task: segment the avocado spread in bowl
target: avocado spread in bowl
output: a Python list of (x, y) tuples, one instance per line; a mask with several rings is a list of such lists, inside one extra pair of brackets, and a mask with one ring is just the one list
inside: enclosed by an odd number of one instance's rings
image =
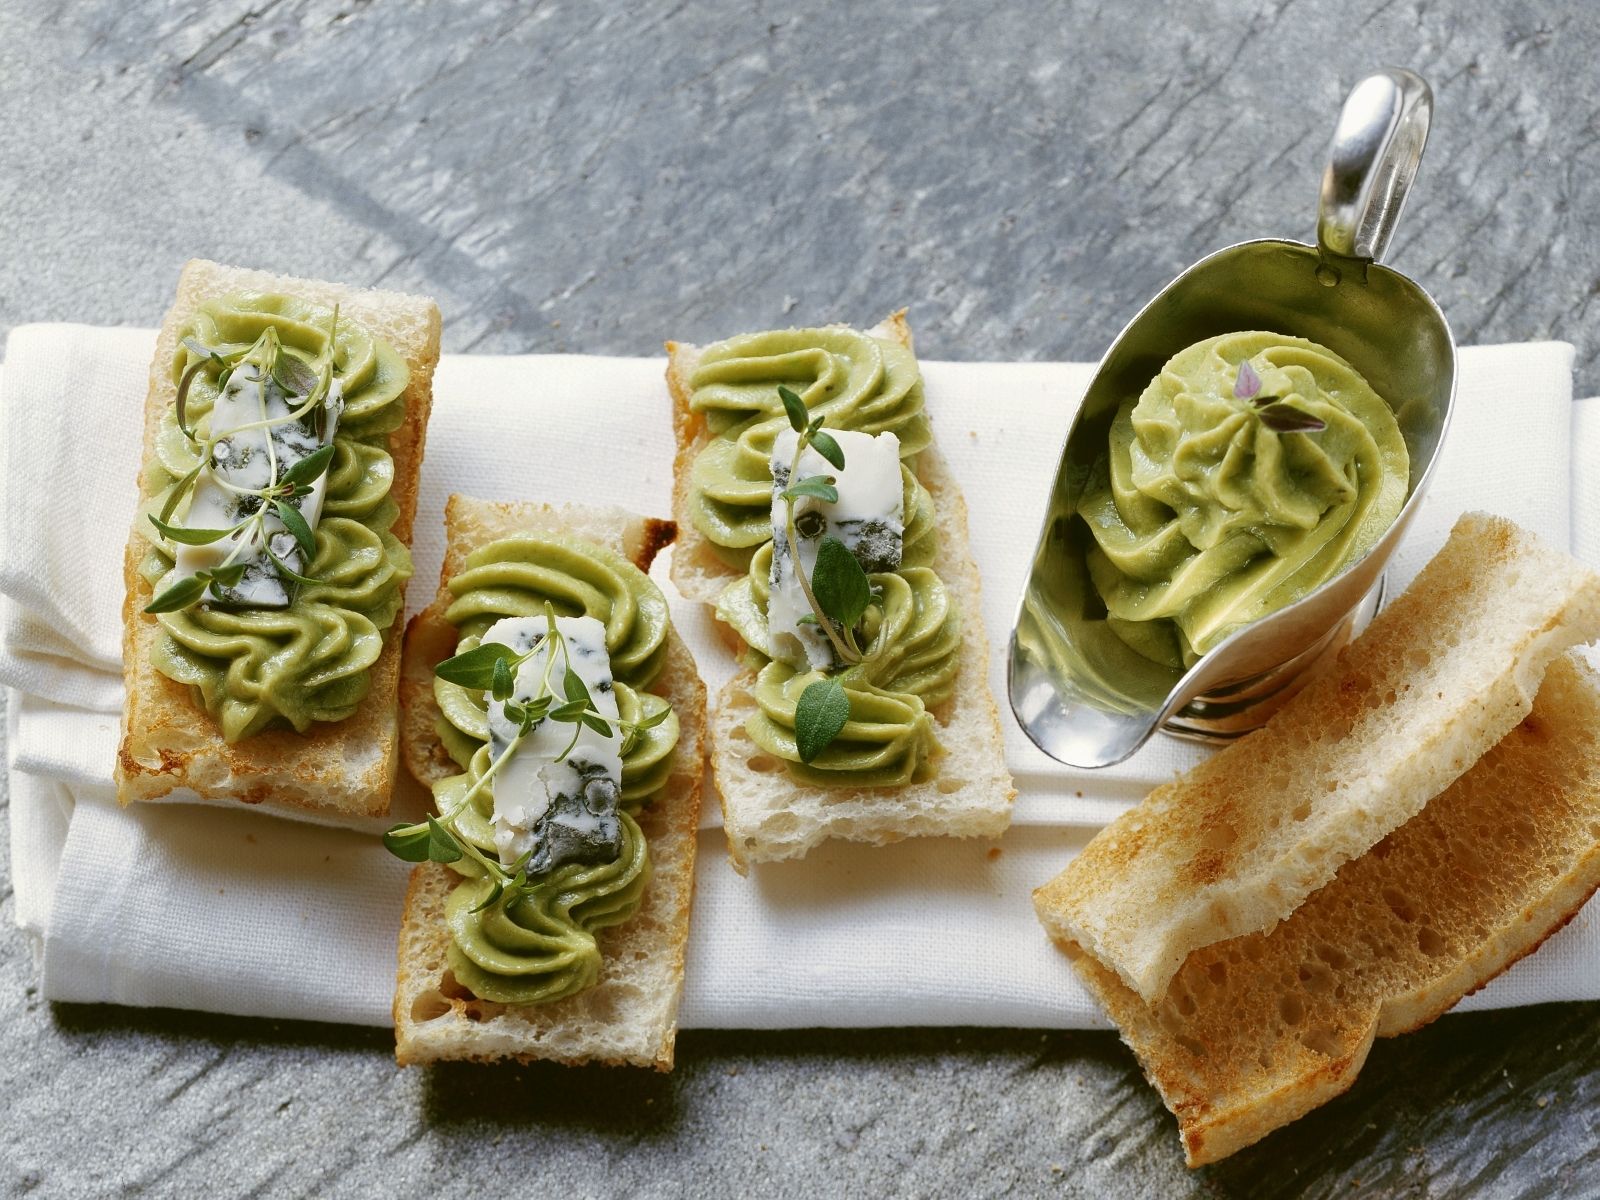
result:
[(1126, 398), (1113, 418), (1105, 452), (1095, 465), (1079, 510), (1093, 535), (1087, 565), (1112, 630), (1143, 657), (1184, 670), (1236, 630), (1301, 598), (1360, 558), (1396, 520), (1408, 496), (1409, 456), (1394, 413), (1350, 363), (1316, 342), (1277, 333), (1248, 331), (1207, 338), (1176, 353), (1139, 396)]

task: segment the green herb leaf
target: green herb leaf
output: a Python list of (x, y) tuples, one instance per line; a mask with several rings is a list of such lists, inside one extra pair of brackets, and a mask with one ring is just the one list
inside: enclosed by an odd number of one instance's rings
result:
[(427, 855), (430, 860), (441, 863), (448, 863), (456, 861), (463, 857), (464, 852), (450, 831), (430, 815), (427, 819), (427, 828), (429, 836), (427, 846)]
[(502, 709), (502, 713), (505, 718), (524, 730), (531, 727), (531, 721), (528, 720), (525, 707), (509, 700), (505, 700)]
[(288, 467), (279, 478), (278, 483), (299, 485), (312, 483), (325, 472), (335, 453), (335, 447), (329, 443)]
[[(514, 690), (515, 682), (509, 661), (505, 656), (495, 658), (491, 683), (491, 693), (494, 699), (501, 701), (509, 700)], [(521, 721), (519, 716), (512, 719)]]
[(221, 566), (198, 573), (213, 583), (223, 587), (233, 587), (238, 585), (242, 580), (248, 565), (242, 561), (225, 566)]
[(569, 701), (551, 709), (549, 716), (556, 721), (578, 723), (588, 708), (588, 701), (582, 699)]
[(164, 522), (168, 521), (185, 495), (192, 489), (204, 466), (203, 462), (185, 475), (170, 489), (160, 515), (160, 520)]
[(812, 590), (824, 614), (848, 628), (854, 627), (864, 613), (871, 599), (870, 581), (852, 552), (838, 539), (830, 535), (823, 538), (819, 546), (811, 578)]
[(810, 444), (825, 459), (837, 469), (842, 471), (845, 466), (845, 458), (842, 449), (834, 438), (824, 431), (819, 430), (812, 435)]
[(569, 669), (565, 673), (563, 681), (564, 694), (569, 701), (582, 701), (586, 707), (591, 705), (591, 697), (589, 691), (577, 673)]
[(299, 509), (283, 500), (275, 500), (273, 504), (275, 512), (284, 526), (294, 537), (308, 562), (317, 554), (317, 544), (315, 535)]
[(612, 728), (604, 719), (595, 713), (585, 711), (580, 715), (580, 719), (584, 725), (601, 736), (608, 738), (612, 736)]
[(182, 610), (201, 598), (210, 580), (197, 575), (180, 581), (155, 596), (144, 609), (144, 613), (157, 614)]
[(197, 441), (188, 424), (186, 410), (188, 394), (195, 379), (205, 367), (206, 361), (202, 360), (193, 363), (186, 369), (179, 382), (174, 405), (176, 423), (183, 434), (191, 442)]
[(836, 478), (832, 476), (812, 476), (801, 480), (781, 493), (782, 498), (788, 500), (797, 500), (803, 497), (812, 497), (830, 503), (837, 503), (839, 496), (836, 486)]
[(304, 360), (280, 346), (272, 364), (271, 373), (274, 380), (286, 393), (302, 398), (309, 395), (319, 382), (319, 375)]
[(407, 862), (419, 863), (428, 860), (431, 834), (427, 824), (396, 824), (382, 835), (383, 844), (390, 853)]
[(804, 403), (798, 395), (786, 386), (779, 385), (777, 390), (786, 412), (791, 427), (798, 433), (806, 433), (808, 416)]
[(666, 705), (652, 714), (643, 718), (635, 724), (635, 728), (642, 730), (652, 729), (662, 724), (672, 713), (671, 705)]
[(151, 514), (148, 518), (161, 534), (168, 540), (182, 544), (199, 546), (211, 544), (233, 533), (238, 526), (225, 529), (193, 529), (169, 524), (163, 519)]
[(530, 724), (543, 720), (550, 712), (553, 702), (553, 696), (546, 694), (523, 706), (526, 717)]
[(479, 904), (469, 909), (469, 913), (475, 914), (486, 910), (499, 900), (505, 889), (505, 883), (497, 879), (486, 898)]
[(476, 689), (487, 689), (493, 686), (496, 662), (509, 654), (506, 647), (497, 643), (483, 643), (473, 649), (444, 660), (433, 669), (437, 677), (464, 687)]
[(263, 544), (263, 549), (267, 556), (281, 576), (305, 585), (311, 585), (318, 584), (318, 580), (301, 574), (295, 571), (271, 549), (270, 540)]
[(797, 747), (802, 762), (810, 763), (838, 736), (850, 718), (850, 702), (842, 685), (836, 678), (814, 681), (804, 690), (796, 707), (795, 726)]

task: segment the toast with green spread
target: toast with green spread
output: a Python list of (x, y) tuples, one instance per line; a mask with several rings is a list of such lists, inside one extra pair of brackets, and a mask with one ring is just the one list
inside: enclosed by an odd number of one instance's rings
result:
[(839, 326), (756, 333), (701, 347), (669, 343), (668, 383), (674, 404), (676, 440), (674, 582), (685, 595), (711, 604), (742, 666), (719, 695), (711, 724), (711, 756), (733, 866), (802, 856), (829, 837), (881, 844), (916, 835), (997, 837), (1008, 827), (1014, 788), (1005, 764), (998, 715), (987, 680), (988, 652), (962, 494), (936, 448), (923, 404), (923, 383), (903, 313), (865, 333)]
[(429, 821), (386, 834), (390, 850), (415, 862), (400, 933), (394, 1015), (399, 1063), (510, 1058), (671, 1067), (694, 877), (703, 757), (705, 690), (689, 653), (671, 625), (664, 596), (645, 573), (674, 527), (611, 508), (492, 503), (452, 495), (446, 508), (447, 548), (438, 596), (408, 628), (402, 685), (402, 754), (409, 772), (433, 792), (435, 811)]
[(397, 687), (405, 584), (411, 573), (410, 540), (440, 336), (440, 312), (426, 299), (195, 261), (187, 264), (157, 340), (146, 405), (139, 503), (125, 558), (125, 710), (115, 778), (121, 803), (167, 797), (285, 805), (329, 820), (387, 813), (397, 752)]

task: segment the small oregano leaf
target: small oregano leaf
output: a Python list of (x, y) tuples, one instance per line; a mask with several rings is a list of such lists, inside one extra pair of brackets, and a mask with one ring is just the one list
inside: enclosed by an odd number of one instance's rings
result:
[(194, 529), (171, 525), (164, 519), (150, 514), (149, 519), (161, 534), (170, 541), (188, 545), (202, 546), (214, 543), (234, 532), (234, 527), (223, 529)]
[(390, 853), (405, 861), (417, 863), (428, 860), (431, 835), (429, 828), (425, 825), (396, 824), (382, 835), (383, 844)]
[(845, 466), (845, 458), (842, 449), (834, 438), (825, 431), (820, 430), (812, 434), (810, 444), (821, 456), (837, 469), (842, 471)]
[(508, 701), (514, 691), (515, 681), (509, 660), (503, 656), (498, 656), (494, 662), (491, 683), (491, 694), (495, 700)]
[(316, 555), (317, 545), (314, 533), (299, 509), (283, 500), (275, 500), (274, 510), (287, 531), (292, 534), (308, 562)]
[(850, 717), (850, 699), (838, 679), (825, 679), (813, 682), (804, 690), (796, 707), (795, 726), (797, 749), (802, 762), (810, 763), (840, 734)]
[(483, 901), (469, 909), (469, 913), (476, 914), (486, 910), (499, 900), (505, 889), (505, 883), (497, 879)]
[(321, 447), (288, 467), (277, 481), (281, 484), (310, 484), (322, 475), (327, 468), (335, 453), (335, 446), (330, 444)]
[(493, 685), (496, 663), (508, 654), (506, 646), (493, 642), (481, 644), (473, 649), (444, 660), (433, 669), (437, 677), (464, 687), (476, 689), (488, 689)]
[(196, 575), (179, 581), (155, 596), (143, 611), (150, 614), (157, 614), (182, 610), (195, 602), (202, 596), (209, 582), (207, 578)]
[(431, 815), (427, 819), (427, 828), (429, 836), (427, 846), (427, 856), (432, 862), (447, 863), (456, 861), (463, 857), (464, 852), (450, 831)]
[(804, 433), (807, 428), (808, 415), (804, 403), (798, 395), (786, 386), (779, 385), (777, 390), (790, 424), (796, 433)]
[(828, 503), (838, 503), (839, 494), (835, 486), (836, 478), (832, 476), (812, 476), (801, 480), (781, 493), (782, 498), (789, 500), (797, 500), (803, 497), (812, 497)]
[(852, 628), (861, 618), (871, 600), (871, 583), (855, 556), (839, 539), (829, 535), (821, 539), (811, 577), (811, 588), (823, 613), (847, 628)]
[(181, 501), (192, 489), (204, 467), (203, 463), (194, 468), (179, 480), (170, 490), (160, 514), (160, 520), (164, 522), (169, 521)]

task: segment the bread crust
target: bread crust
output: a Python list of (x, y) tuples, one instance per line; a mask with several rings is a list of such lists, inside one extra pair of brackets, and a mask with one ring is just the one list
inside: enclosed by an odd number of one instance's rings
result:
[(1468, 513), (1410, 587), (1265, 725), (1156, 791), (1100, 832), (1063, 872), (1035, 893), (1036, 910), (1048, 929), (1095, 955), (1150, 1003), (1160, 999), (1174, 973), (1194, 949), (1273, 926), (1334, 876), (1341, 864), (1362, 854), (1417, 813), (1528, 715), (1546, 667), (1568, 648), (1600, 637), (1600, 576), (1503, 518)]
[[(829, 788), (798, 782), (773, 764), (745, 734), (743, 725), (754, 709), (750, 691), (757, 674), (743, 668), (721, 690), (711, 716), (710, 757), (721, 802), (731, 865), (743, 875), (751, 862), (799, 858), (830, 837), (882, 845), (913, 836), (999, 837), (1009, 826), (1015, 787), (1006, 767), (998, 708), (987, 680), (989, 649), (981, 612), (981, 582), (970, 551), (966, 503), (935, 445), (918, 454), (916, 473), (934, 501), (940, 542), (935, 568), (955, 596), (963, 618), (958, 685), (952, 698), (932, 712), (946, 752), (933, 779), (892, 788)], [(690, 378), (699, 360), (700, 347), (668, 341), (667, 383), (671, 394), (677, 451), (674, 463), (674, 509), (680, 530), (671, 565), (674, 584), (684, 596), (714, 605), (724, 588), (741, 576), (725, 564), (688, 518), (694, 460), (711, 439), (705, 416), (692, 410)], [(912, 332), (901, 309), (868, 333), (913, 348)], [(718, 623), (733, 653), (744, 649), (735, 632)]]
[(1060, 939), (1078, 974), (1113, 1019), (1178, 1122), (1187, 1162), (1193, 1167), (1225, 1158), (1352, 1086), (1376, 1037), (1396, 1036), (1424, 1026), (1534, 950), (1569, 921), (1600, 887), (1600, 678), (1570, 654), (1551, 666), (1530, 715), (1425, 809), (1363, 857), (1344, 864), (1334, 879), (1273, 930), (1209, 946), (1190, 955), (1161, 1003), (1150, 1007), (1112, 971), (1068, 939)]
[[(580, 994), (551, 1004), (518, 1006), (480, 1000), (454, 981), (445, 959), (450, 937), (443, 915), (444, 901), (459, 878), (444, 865), (425, 863), (412, 872), (400, 931), (394, 1013), (397, 1061), (402, 1065), (451, 1060), (488, 1061), (502, 1059), (672, 1068), (691, 907), (704, 761), (705, 689), (690, 653), (675, 630), (669, 628), (664, 666), (650, 690), (669, 699), (678, 717), (681, 735), (669, 781), (638, 819), (650, 846), (652, 873), (639, 909), (629, 920), (597, 935), (604, 962), (598, 983)], [(452, 495), (446, 505), (447, 548), (435, 600), (412, 620), (407, 632), (402, 687), (402, 754), (407, 768), (424, 786), (460, 771), (440, 744), (435, 728), (439, 715), (432, 684), (434, 665), (455, 651), (456, 632), (444, 615), (452, 599), (446, 586), (475, 548), (521, 531), (578, 537), (611, 548), (647, 571), (657, 552), (673, 540), (673, 523), (634, 516), (621, 509), (489, 502)]]
[[(401, 621), (397, 618), (370, 673), (370, 689), (357, 711), (344, 721), (315, 723), (306, 733), (274, 728), (229, 746), (210, 715), (192, 701), (189, 688), (161, 674), (151, 663), (151, 651), (162, 629), (156, 618), (143, 612), (152, 588), (137, 572), (149, 544), (140, 515), (136, 517), (124, 557), (124, 679), (126, 696), (115, 776), (121, 804), (190, 794), (202, 799), (280, 805), (331, 818), (378, 817), (388, 812), (397, 752), (397, 714)], [(405, 423), (389, 435), (395, 470), (391, 495), (399, 511), (391, 532), (403, 543), (410, 544), (440, 339), (440, 315), (432, 300), (395, 293), (360, 289), (194, 260), (184, 266), (175, 300), (159, 330), (145, 406), (144, 460), (139, 479), (140, 498), (162, 416), (174, 401), (176, 389), (170, 375), (179, 328), (200, 303), (242, 291), (283, 292), (323, 305), (340, 304), (342, 314), (392, 345), (409, 367)]]

